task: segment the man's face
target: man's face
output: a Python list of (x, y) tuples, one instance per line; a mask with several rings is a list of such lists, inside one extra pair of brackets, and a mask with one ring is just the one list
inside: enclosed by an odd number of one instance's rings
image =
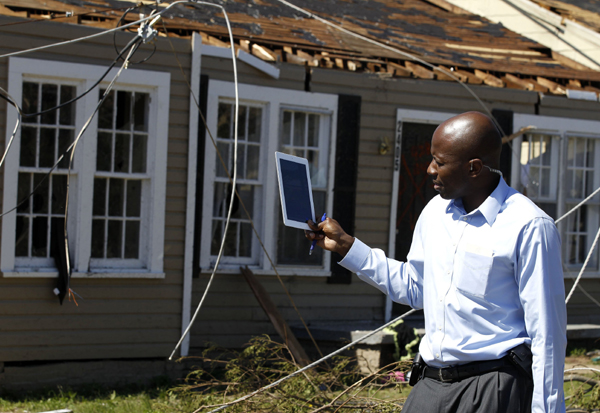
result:
[(443, 132), (443, 128), (439, 127), (435, 132), (432, 138), (431, 147), (432, 160), (429, 165), (427, 172), (433, 179), (434, 188), (440, 195), (443, 199), (456, 199), (464, 197), (468, 193), (469, 161), (464, 159), (464, 149)]

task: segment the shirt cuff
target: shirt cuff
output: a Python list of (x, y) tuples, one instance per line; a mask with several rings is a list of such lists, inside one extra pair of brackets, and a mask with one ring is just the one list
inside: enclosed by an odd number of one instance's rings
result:
[(360, 271), (365, 261), (371, 253), (371, 248), (369, 247), (357, 238), (356, 237), (350, 249), (346, 255), (338, 264), (347, 269), (355, 273)]

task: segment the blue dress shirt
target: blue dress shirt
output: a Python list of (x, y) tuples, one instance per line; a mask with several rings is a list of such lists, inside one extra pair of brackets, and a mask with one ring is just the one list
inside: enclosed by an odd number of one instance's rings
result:
[(389, 296), (392, 300), (424, 311), (426, 333), (420, 345), (420, 352), (427, 365), (441, 367), (501, 358), (511, 349), (522, 343), (528, 343), (532, 348), (534, 387), (532, 412), (565, 412), (563, 378), (566, 343), (566, 310), (559, 235), (553, 220), (528, 199), (500, 179), (497, 188), (479, 207), (467, 214), (460, 199), (447, 201), (437, 196), (429, 202), (418, 219), (406, 263), (386, 258), (383, 251), (370, 248), (357, 239), (340, 264)]

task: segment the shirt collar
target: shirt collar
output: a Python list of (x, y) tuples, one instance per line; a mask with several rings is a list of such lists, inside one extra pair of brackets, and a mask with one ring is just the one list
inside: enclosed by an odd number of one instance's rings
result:
[[(478, 212), (482, 214), (490, 226), (494, 223), (497, 216), (507, 196), (509, 188), (503, 178), (500, 178), (499, 183), (496, 188), (484, 202), (476, 209), (472, 211), (468, 215), (474, 214)], [(454, 209), (458, 209), (462, 214), (466, 214), (462, 203), (462, 199), (455, 199), (450, 201), (446, 210), (447, 212), (451, 212)]]

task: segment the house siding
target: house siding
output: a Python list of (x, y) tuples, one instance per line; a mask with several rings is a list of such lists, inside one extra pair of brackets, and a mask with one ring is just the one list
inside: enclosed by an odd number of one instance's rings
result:
[[(361, 108), (355, 235), (371, 246), (387, 251), (388, 246), (393, 170), (393, 151), (383, 156), (377, 152), (383, 136), (392, 143), (395, 137), (396, 113), (399, 108), (457, 113), (473, 110), (482, 111), (481, 105), (458, 83), (398, 78), (381, 78), (375, 74), (355, 73), (313, 68), (310, 77), (310, 92), (359, 95), (362, 99)], [(192, 332), (191, 345), (192, 354), (210, 343), (226, 347), (241, 347), (253, 336), (263, 334), (276, 334), (241, 274), (218, 274)], [(362, 282), (354, 274), (350, 285), (330, 285), (323, 277), (282, 277), (283, 281), (297, 305), (299, 312), (309, 326), (319, 323), (364, 320), (383, 322), (385, 299), (378, 291)], [(574, 102), (552, 97), (541, 101), (536, 92), (468, 85), (490, 109), (501, 109), (525, 114), (554, 110), (554, 116), (567, 116), (587, 120), (598, 104), (591, 102)], [(304, 90), (305, 67), (280, 64), (281, 79), (274, 80), (238, 61), (240, 82), (296, 90)], [(260, 280), (288, 322), (293, 325), (302, 324), (275, 276), (260, 276)], [(569, 323), (589, 322), (600, 323), (594, 303), (581, 294), (576, 294), (568, 306)], [(202, 73), (213, 79), (232, 81), (231, 60), (203, 57)], [(193, 310), (197, 304), (208, 282), (208, 275), (204, 274), (193, 283)], [(600, 287), (600, 279), (583, 280), (582, 285), (597, 295)], [(578, 107), (567, 114), (562, 108), (569, 105)]]
[[(70, 285), (82, 298), (77, 298), (78, 306), (66, 299), (62, 306), (52, 291), (56, 283), (55, 279), (33, 278), (0, 278), (0, 328), (2, 332), (0, 343), (0, 362), (21, 361), (139, 358), (165, 358), (170, 352), (180, 335), (183, 270), (183, 243), (185, 231), (185, 207), (186, 195), (189, 94), (185, 81), (169, 44), (164, 38), (158, 38), (156, 52), (148, 62), (130, 67), (140, 70), (167, 72), (171, 74), (168, 143), (164, 260), (165, 279), (73, 278)], [(32, 23), (0, 27), (0, 54), (16, 51), (89, 35), (100, 30), (80, 26), (39, 21)], [(21, 57), (108, 66), (116, 55), (111, 34), (94, 39), (28, 54)], [(191, 49), (190, 40), (171, 39), (188, 77), (190, 72)], [(5, 144), (6, 105), (3, 99), (0, 103), (0, 141)], [(7, 90), (8, 58), (0, 59), (0, 85)], [(145, 46), (135, 56), (141, 60), (151, 52), (151, 47)], [(124, 46), (131, 35), (118, 33), (117, 43)], [(20, 20), (15, 18), (0, 17), (1, 24)], [(3, 170), (0, 170), (0, 185), (3, 185)]]

